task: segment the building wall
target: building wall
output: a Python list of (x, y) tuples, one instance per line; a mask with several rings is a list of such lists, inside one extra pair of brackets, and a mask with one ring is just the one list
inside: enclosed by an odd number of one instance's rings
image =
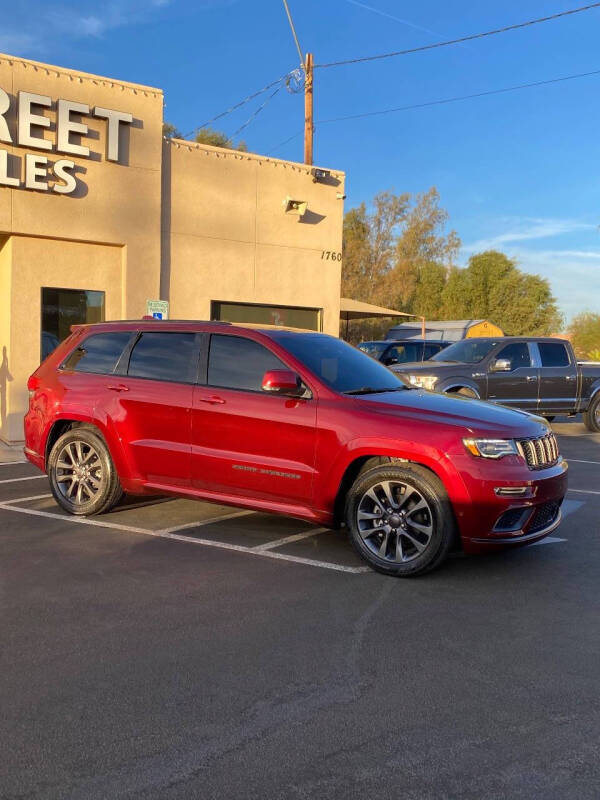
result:
[[(170, 302), (171, 317), (210, 319), (211, 300), (323, 308), (323, 330), (334, 335), (339, 333), (341, 261), (323, 258), (323, 253), (342, 253), (344, 173), (332, 172), (327, 183), (314, 182), (308, 166), (173, 139), (164, 143), (163, 170), (164, 195), (163, 216), (163, 293)], [(283, 203), (286, 197), (306, 201), (309, 207), (303, 217), (285, 213)]]
[[(210, 318), (211, 300), (321, 308), (323, 330), (338, 335), (341, 261), (322, 258), (323, 252), (341, 253), (344, 175), (334, 171), (325, 183), (316, 183), (304, 165), (179, 141), (165, 142), (162, 135), (163, 97), (160, 90), (16, 58), (0, 55), (0, 90), (7, 93), (10, 109), (4, 114), (4, 95), (0, 92), (0, 439), (9, 442), (22, 441), (22, 418), (27, 406), (27, 377), (40, 365), (41, 287), (104, 291), (106, 319), (143, 317), (148, 299), (169, 299), (171, 317)], [(71, 134), (70, 142), (89, 147), (89, 156), (58, 153), (58, 99), (87, 104), (90, 113), (72, 117), (88, 126), (86, 135)], [(33, 135), (51, 143), (49, 150), (39, 143), (18, 143), (18, 92), (27, 92), (52, 98), (50, 107), (31, 109), (51, 121), (49, 127), (37, 126)], [(108, 121), (93, 115), (96, 107), (131, 113), (133, 122), (120, 126), (118, 161), (108, 158)], [(47, 188), (25, 188), (27, 156), (48, 158)], [(52, 173), (60, 158), (73, 161), (77, 185), (70, 195), (55, 192), (62, 184)], [(285, 215), (282, 203), (286, 196), (309, 203), (305, 216)]]

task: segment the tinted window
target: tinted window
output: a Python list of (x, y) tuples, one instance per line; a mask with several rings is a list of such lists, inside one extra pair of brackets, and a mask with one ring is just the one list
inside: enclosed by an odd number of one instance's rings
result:
[(270, 370), (287, 368), (271, 351), (255, 341), (235, 336), (211, 335), (208, 369), (208, 385), (251, 391), (262, 391), (262, 384), (264, 373)]
[(406, 388), (406, 384), (384, 366), (342, 340), (322, 334), (299, 333), (295, 334), (282, 331), (269, 333), (271, 337), (279, 343), (304, 364), (327, 385), (336, 391), (341, 392), (355, 391), (368, 386), (376, 390), (392, 388)]
[(499, 353), (496, 355), (496, 359), (503, 359), (511, 361), (511, 371), (520, 367), (531, 367), (531, 361), (529, 349), (526, 343), (520, 342), (522, 343), (513, 343), (501, 349)]
[(66, 289), (50, 287), (42, 287), (41, 292), (41, 356), (43, 361), (60, 343), (69, 336), (71, 325), (76, 324), (95, 323), (104, 321), (104, 292)]
[(391, 346), (385, 355), (384, 363), (389, 359), (393, 359), (395, 363), (403, 363), (421, 361), (422, 359), (422, 345), (419, 343), (412, 343), (408, 342), (405, 344)]
[(442, 349), (442, 345), (438, 344), (426, 344), (424, 350), (424, 360), (428, 360), (434, 355), (438, 353)]
[(63, 367), (70, 370), (94, 373), (109, 374), (113, 372), (121, 355), (132, 335), (131, 331), (115, 332), (92, 335), (85, 339), (68, 357), (64, 363)]
[(142, 334), (132, 351), (129, 363), (128, 376), (146, 378), (157, 380), (184, 383), (194, 382), (197, 373), (198, 359), (194, 333), (174, 332), (147, 332)]
[(386, 342), (363, 342), (358, 345), (358, 349), (366, 353), (376, 359), (379, 359), (388, 346)]
[(465, 339), (452, 344), (432, 357), (433, 361), (449, 361), (463, 363), (477, 363), (483, 360), (498, 343), (498, 340), (480, 339), (472, 338), (474, 339)]
[(557, 367), (568, 366), (570, 362), (568, 352), (564, 344), (558, 343), (539, 343), (538, 345), (541, 358), (541, 365), (544, 367)]

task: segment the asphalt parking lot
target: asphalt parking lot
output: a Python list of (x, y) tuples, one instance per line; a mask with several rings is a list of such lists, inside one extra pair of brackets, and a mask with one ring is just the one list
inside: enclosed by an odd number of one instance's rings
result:
[(372, 573), (352, 552), (343, 535), (290, 520), (183, 500), (126, 501), (108, 515), (84, 521), (63, 515), (49, 495), (47, 480), (27, 464), (0, 464), (1, 738), (0, 798), (58, 798), (246, 799), (357, 798), (449, 799), (464, 798), (599, 798), (600, 792), (600, 435), (589, 434), (578, 421), (553, 425), (571, 468), (563, 525), (544, 542), (520, 550), (482, 557), (453, 557), (441, 570), (419, 579), (399, 580)]

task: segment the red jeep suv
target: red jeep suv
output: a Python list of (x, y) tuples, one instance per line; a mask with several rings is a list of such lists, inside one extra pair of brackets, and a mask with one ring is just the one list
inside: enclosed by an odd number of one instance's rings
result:
[(30, 407), (25, 419), (26, 457), (47, 473), (56, 502), (71, 514), (90, 515), (110, 510), (123, 493), (182, 496), (288, 515), (328, 527), (346, 526), (355, 549), (376, 570), (398, 576), (416, 575), (439, 565), (454, 545), (473, 552), (533, 542), (558, 527), (568, 471), (546, 422), (535, 416), (471, 399), (441, 395), (409, 387), (385, 367), (343, 341), (320, 333), (254, 329), (213, 322), (120, 321), (77, 327), (29, 379)]

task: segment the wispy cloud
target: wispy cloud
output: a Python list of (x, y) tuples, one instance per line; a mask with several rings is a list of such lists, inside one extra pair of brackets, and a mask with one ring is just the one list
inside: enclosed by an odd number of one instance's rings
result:
[[(512, 243), (547, 239), (566, 234), (587, 231), (592, 231), (598, 228), (597, 224), (573, 219), (533, 218), (527, 218), (517, 222), (510, 220), (503, 221), (506, 229), (499, 233), (492, 236), (483, 238), (464, 245), (464, 251), (470, 253), (499, 248)], [(503, 223), (499, 220), (498, 227)]]
[(90, 0), (80, 0), (52, 6), (41, 5), (37, 8), (28, 9), (28, 13), (20, 18), (17, 10), (13, 31), (5, 27), (0, 36), (0, 50), (15, 55), (33, 55), (46, 52), (59, 34), (72, 40), (91, 38), (100, 38), (108, 32), (121, 27), (142, 23), (151, 18), (153, 14), (171, 4), (173, 0), (117, 0), (101, 5)]
[[(568, 320), (581, 311), (586, 310), (600, 311), (600, 232), (596, 223), (581, 219), (539, 218), (527, 218), (519, 220), (510, 218), (496, 221), (491, 226), (501, 230), (497, 233), (465, 244), (461, 250), (465, 260), (474, 253), (490, 249), (499, 249), (517, 261), (518, 266), (526, 272), (539, 274), (548, 279), (560, 306)], [(562, 238), (566, 240), (563, 247), (558, 246)]]

